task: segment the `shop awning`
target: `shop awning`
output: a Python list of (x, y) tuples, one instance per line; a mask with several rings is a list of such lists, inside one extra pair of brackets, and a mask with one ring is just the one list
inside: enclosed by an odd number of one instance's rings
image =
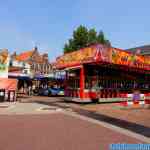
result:
[(18, 80), (16, 79), (2, 78), (0, 78), (0, 89), (11, 90), (16, 90), (17, 88), (17, 84)]

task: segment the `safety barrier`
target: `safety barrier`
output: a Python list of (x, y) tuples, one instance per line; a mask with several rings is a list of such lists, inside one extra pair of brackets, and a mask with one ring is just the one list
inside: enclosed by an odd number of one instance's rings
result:
[(136, 100), (133, 100), (133, 94), (126, 94), (127, 100), (123, 102), (121, 102), (121, 105), (126, 106), (132, 106), (143, 105), (147, 105), (148, 104), (149, 106), (150, 102), (150, 93), (146, 94), (140, 94), (140, 99)]
[[(83, 94), (83, 98), (86, 99), (90, 99), (90, 100), (94, 99), (98, 99), (100, 101), (98, 102), (106, 101), (104, 102), (111, 101), (115, 102), (120, 101), (125, 105), (132, 105), (133, 102), (135, 105), (139, 102), (135, 102), (137, 101), (132, 102), (133, 100), (133, 96), (134, 92), (133, 94), (129, 94), (125, 92), (122, 92), (116, 89), (103, 89), (99, 90), (93, 89), (84, 89)], [(66, 89), (65, 91), (65, 95), (66, 97), (75, 98), (79, 98), (80, 100), (80, 89)], [(146, 104), (149, 103), (150, 99), (150, 93), (146, 93), (148, 94), (140, 94), (139, 104), (144, 104), (142, 103)], [(124, 100), (124, 104), (123, 102)], [(143, 101), (145, 102), (142, 102)]]

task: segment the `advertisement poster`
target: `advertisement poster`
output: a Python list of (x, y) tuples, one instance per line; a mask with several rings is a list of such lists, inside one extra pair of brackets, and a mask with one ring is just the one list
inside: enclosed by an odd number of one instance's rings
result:
[(133, 54), (129, 53), (125, 51), (120, 50), (115, 48), (112, 48), (112, 63), (117, 64), (123, 65), (127, 65), (133, 67), (140, 68), (149, 69), (150, 65), (150, 61), (149, 61), (150, 59), (145, 57), (145, 56)]
[(9, 60), (8, 51), (6, 50), (0, 50), (0, 78), (8, 78), (8, 70)]

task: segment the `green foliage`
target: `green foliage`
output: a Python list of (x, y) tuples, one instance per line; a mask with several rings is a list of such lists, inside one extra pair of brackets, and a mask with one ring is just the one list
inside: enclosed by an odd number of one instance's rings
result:
[(97, 37), (97, 39), (98, 43), (105, 44), (105, 40), (106, 42), (104, 34), (102, 31), (100, 31)]
[(96, 44), (98, 40), (97, 39), (97, 33), (95, 29), (93, 28), (89, 30), (88, 35), (88, 45)]
[(96, 30), (93, 28), (88, 30), (85, 26), (80, 25), (73, 33), (73, 37), (70, 39), (68, 41), (64, 46), (64, 53), (66, 53), (74, 51), (91, 45), (101, 43), (99, 44), (104, 44), (109, 46), (111, 45), (110, 41), (106, 39), (103, 32), (101, 31), (97, 34)]
[(70, 48), (68, 44), (66, 43), (64, 46), (64, 53), (70, 52)]
[(73, 37), (75, 46), (75, 50), (82, 48), (86, 46), (87, 46), (88, 42), (88, 29), (85, 27), (81, 25), (81, 26), (78, 27), (77, 30), (76, 29), (73, 33)]

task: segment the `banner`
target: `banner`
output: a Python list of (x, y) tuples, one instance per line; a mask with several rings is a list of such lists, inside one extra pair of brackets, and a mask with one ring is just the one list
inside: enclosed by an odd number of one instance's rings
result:
[(57, 62), (56, 66), (60, 66), (60, 67), (72, 65), (77, 64), (79, 64), (86, 61), (86, 62), (92, 59), (94, 55), (95, 53), (96, 55), (96, 49), (95, 49), (91, 47), (88, 47), (80, 50), (65, 54), (62, 56), (58, 58), (57, 57)]
[(17, 79), (10, 79), (4, 78), (0, 78), (0, 89), (11, 90), (17, 90), (17, 81), (18, 83)]
[(105, 61), (110, 62), (111, 56), (110, 58), (111, 53), (107, 47), (103, 45), (99, 44), (96, 45), (88, 47), (72, 52), (65, 54), (62, 56), (57, 58), (56, 61), (56, 68), (67, 67), (75, 65), (79, 65), (85, 63), (97, 61)]
[(4, 49), (5, 50), (0, 50), (0, 77), (8, 78), (8, 72), (9, 58), (8, 51)]
[(150, 68), (150, 58), (149, 60), (150, 56), (149, 58), (145, 56), (133, 54), (122, 50), (116, 48), (112, 48), (112, 63), (117, 64), (123, 65), (127, 65), (133, 67), (145, 69), (149, 70)]
[(150, 70), (150, 57), (134, 54), (128, 52), (117, 48), (109, 47), (99, 44), (85, 48), (72, 52), (65, 54), (62, 56), (57, 58), (56, 61), (55, 67), (58, 68), (64, 68), (76, 66), (81, 65), (85, 63), (97, 62), (112, 63), (118, 65), (125, 65), (131, 67), (139, 68), (143, 69)]

